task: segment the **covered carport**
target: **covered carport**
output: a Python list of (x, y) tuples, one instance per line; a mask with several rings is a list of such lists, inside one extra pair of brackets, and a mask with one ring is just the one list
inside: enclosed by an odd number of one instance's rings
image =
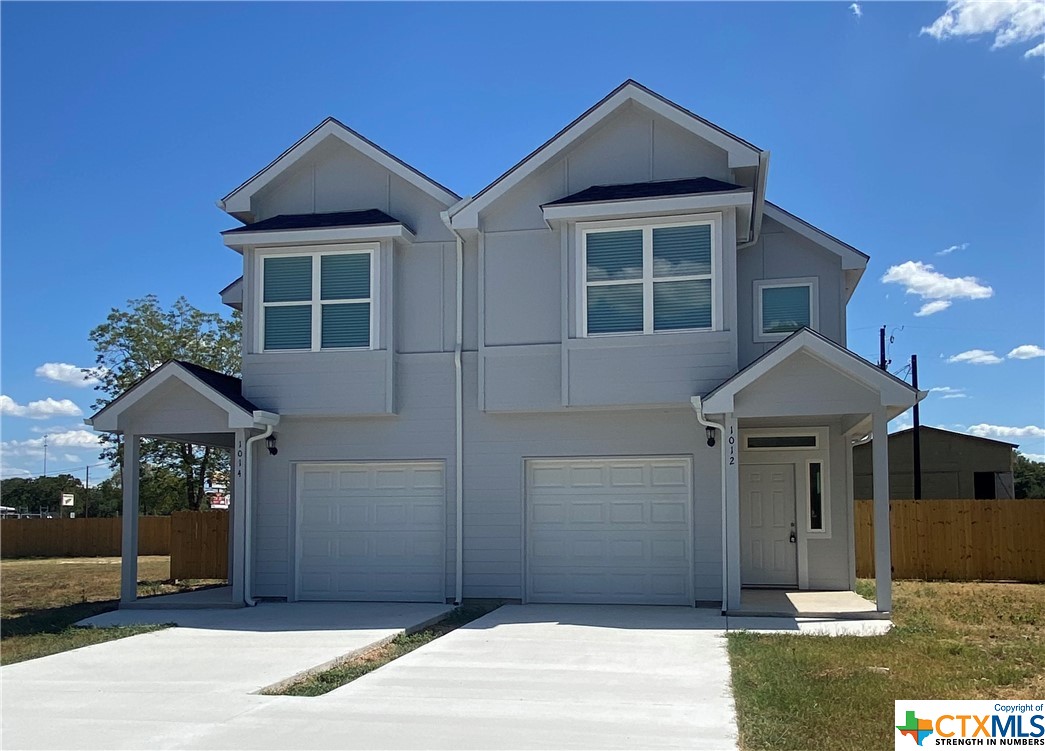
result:
[(138, 382), (85, 422), (96, 430), (121, 435), (123, 448), (122, 475), (123, 507), (121, 589), (121, 607), (133, 607), (137, 597), (137, 566), (141, 440), (146, 437), (225, 449), (230, 452), (230, 473), (229, 575), (228, 602), (229, 606), (252, 602), (247, 583), (250, 579), (249, 507), (252, 454), (256, 443), (271, 435), (280, 415), (257, 408), (242, 396), (241, 380), (185, 361), (172, 360), (165, 363)]

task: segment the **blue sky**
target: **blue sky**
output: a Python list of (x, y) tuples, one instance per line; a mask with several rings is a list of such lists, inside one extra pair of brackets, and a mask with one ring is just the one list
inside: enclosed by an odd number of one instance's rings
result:
[(330, 114), (464, 196), (476, 192), (624, 80), (631, 77), (772, 153), (768, 198), (873, 256), (849, 310), (849, 346), (875, 360), (879, 325), (896, 336), (889, 353), (896, 371), (918, 353), (922, 388), (939, 388), (922, 405), (922, 422), (1018, 442), (1025, 452), (1045, 458), (1045, 153), (1041, 3), (992, 2), (988, 13), (962, 0), (949, 3), (842, 3), (542, 4), (2, 3), (2, 95), (2, 427), (4, 476), (42, 472), (41, 435), (49, 433), (48, 472), (98, 461), (81, 423), (96, 395), (68, 382), (69, 367), (94, 363), (87, 332), (127, 299), (155, 293), (168, 305), (180, 293), (205, 310), (220, 310), (218, 291), (238, 275), (239, 256), (223, 246), (217, 232), (235, 225), (214, 203)]

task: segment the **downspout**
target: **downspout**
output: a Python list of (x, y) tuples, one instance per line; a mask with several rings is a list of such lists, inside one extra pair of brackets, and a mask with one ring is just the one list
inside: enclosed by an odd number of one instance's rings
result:
[(252, 598), (251, 561), (252, 530), (251, 525), (253, 457), (253, 444), (269, 437), (274, 429), (274, 425), (269, 424), (261, 434), (247, 439), (245, 446), (244, 489), (244, 523), (245, 527), (244, 536), (244, 604), (252, 607), (256, 605), (256, 601)]
[(753, 199), (752, 212), (747, 241), (737, 244), (737, 250), (743, 250), (756, 244), (760, 236), (765, 200), (765, 194), (770, 156), (770, 151), (760, 151), (759, 156), (759, 162), (753, 188)]
[(462, 364), (463, 334), (463, 263), (464, 241), (462, 237), (452, 226), (448, 210), (440, 214), (444, 223), (456, 239), (456, 290), (455, 309), (456, 315), (454, 361), (455, 387), (455, 501), (456, 521), (455, 525), (456, 537), (455, 585), (455, 605), (460, 605), (463, 599), (463, 387)]
[(703, 413), (702, 398), (694, 395), (691, 399), (691, 404), (695, 412), (698, 422), (705, 427), (718, 430), (720, 435), (721, 469), (720, 474), (721, 482), (720, 486), (722, 530), (722, 608), (724, 612), (728, 601), (728, 537), (726, 527), (727, 512), (726, 503), (726, 446), (724, 425), (707, 420)]

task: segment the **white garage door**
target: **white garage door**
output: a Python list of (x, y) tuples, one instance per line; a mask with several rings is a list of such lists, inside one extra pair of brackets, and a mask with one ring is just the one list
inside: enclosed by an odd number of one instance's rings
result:
[(445, 508), (444, 466), (442, 462), (413, 462), (409, 463), (360, 463), (299, 465), (297, 471), (297, 598), (303, 600), (401, 601), (445, 602)]
[(532, 602), (677, 604), (692, 605), (691, 574), (692, 570), (690, 508), (690, 463), (686, 458), (640, 459), (531, 460), (527, 466), (527, 599)]

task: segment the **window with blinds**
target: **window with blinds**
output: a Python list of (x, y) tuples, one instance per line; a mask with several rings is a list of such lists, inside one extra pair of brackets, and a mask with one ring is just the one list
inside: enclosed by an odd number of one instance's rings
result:
[(261, 259), (262, 317), (262, 348), (266, 351), (291, 350), (358, 349), (371, 347), (372, 285), (373, 250), (344, 252), (329, 252), (280, 256), (268, 255)]
[(603, 230), (587, 230), (582, 233), (584, 264), (584, 331), (585, 335), (644, 333), (663, 331), (711, 329), (713, 324), (713, 235), (711, 222), (680, 225), (651, 225)]
[(817, 328), (817, 323), (816, 279), (803, 279), (801, 280), (765, 280), (756, 282), (756, 339), (761, 341), (778, 340), (804, 327)]

